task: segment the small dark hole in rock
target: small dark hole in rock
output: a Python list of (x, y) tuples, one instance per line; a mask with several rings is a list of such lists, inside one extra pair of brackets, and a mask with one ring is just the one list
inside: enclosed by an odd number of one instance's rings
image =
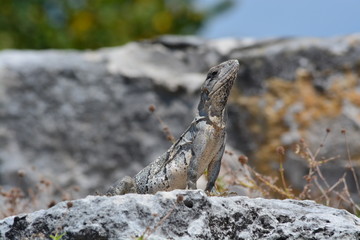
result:
[(193, 206), (193, 202), (189, 200), (185, 199), (187, 200), (184, 200), (185, 207), (186, 205), (188, 208), (192, 208)]

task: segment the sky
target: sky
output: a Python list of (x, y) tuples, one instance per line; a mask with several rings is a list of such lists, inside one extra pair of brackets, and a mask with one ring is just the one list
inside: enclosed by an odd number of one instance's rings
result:
[[(200, 33), (200, 35), (206, 38), (240, 37), (253, 37), (257, 38), (276, 37), (304, 36), (311, 37), (329, 37), (338, 36), (355, 33), (360, 33), (360, 0), (235, 0), (236, 4), (229, 10), (210, 21)], [(210, 4), (220, 0), (200, 0), (200, 4)]]

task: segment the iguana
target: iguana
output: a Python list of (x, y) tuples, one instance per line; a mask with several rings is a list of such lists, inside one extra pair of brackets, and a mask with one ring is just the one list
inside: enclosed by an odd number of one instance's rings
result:
[(195, 118), (188, 128), (172, 146), (162, 155), (142, 170), (133, 178), (127, 176), (113, 185), (105, 194), (109, 196), (126, 194), (127, 193), (152, 194), (158, 191), (167, 191), (175, 189), (197, 189), (196, 183), (199, 177), (208, 169), (208, 181), (205, 191), (212, 191), (220, 170), (221, 160), (224, 152), (226, 135), (225, 128), (227, 119), (226, 106), (230, 91), (235, 80), (239, 69), (239, 64), (237, 60), (229, 60), (211, 68), (208, 73), (205, 81), (201, 88), (201, 93), (200, 100)]

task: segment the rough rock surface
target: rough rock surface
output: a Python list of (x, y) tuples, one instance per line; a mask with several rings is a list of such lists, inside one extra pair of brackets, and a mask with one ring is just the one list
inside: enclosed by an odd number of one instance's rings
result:
[(151, 239), (287, 239), (360, 239), (360, 219), (344, 210), (335, 209), (319, 205), (310, 201), (251, 199), (247, 197), (209, 197), (201, 190), (192, 191), (176, 190), (171, 192), (160, 192), (155, 195), (141, 195), (131, 194), (113, 197), (93, 196), (70, 202), (62, 202), (49, 209), (7, 218), (0, 221), (0, 236), (5, 239), (48, 239), (49, 235), (61, 234), (65, 233), (62, 240), (71, 239), (134, 239), (141, 236)]
[[(232, 147), (249, 155), (263, 154), (250, 159), (252, 164), (257, 158), (261, 167), (266, 159), (272, 159), (269, 153), (280, 144), (289, 145), (297, 141), (303, 136), (310, 139), (309, 145), (317, 146), (323, 137), (311, 129), (320, 131), (335, 124), (352, 130), (348, 132), (359, 137), (359, 90), (360, 34), (328, 39), (293, 38), (260, 40), (246, 39), (230, 39), (206, 40), (193, 37), (176, 37), (166, 36), (156, 40), (128, 44), (122, 47), (83, 52), (75, 51), (19, 51), (9, 50), (0, 52), (0, 185), (7, 187), (21, 185), (23, 189), (33, 186), (39, 175), (48, 178), (59, 187), (78, 185), (82, 196), (97, 190), (101, 191), (123, 175), (133, 175), (171, 146), (162, 132), (163, 127), (157, 119), (158, 115), (168, 126), (176, 139), (193, 119), (193, 109), (197, 104), (199, 87), (204, 80), (206, 71), (212, 66), (230, 58), (238, 58), (243, 65), (229, 109), (228, 142)], [(310, 87), (316, 96), (321, 95), (307, 105), (302, 101), (310, 96), (307, 91), (299, 100), (290, 101), (280, 98), (281, 93), (289, 93), (288, 89), (271, 88), (272, 78), (281, 78), (283, 84), (296, 82), (298, 69), (311, 77)], [(355, 80), (351, 92), (340, 95), (331, 91), (332, 84), (343, 77), (351, 75)], [(300, 173), (300, 182), (306, 170), (305, 164), (300, 162), (301, 168), (293, 162), (288, 162), (289, 177)], [(359, 141), (352, 140), (348, 143), (356, 161), (360, 155)], [(334, 95), (341, 99), (331, 106), (317, 106), (316, 102), (325, 102)], [(328, 150), (338, 149), (345, 159), (346, 148), (343, 141), (334, 148), (330, 143)], [(149, 104), (157, 106), (156, 117), (148, 111)], [(22, 168), (26, 176), (19, 181), (17, 171)], [(337, 109), (332, 112), (322, 115), (322, 109)], [(307, 109), (324, 117), (310, 115)], [(320, 97), (329, 92), (326, 101)], [(283, 131), (272, 133), (281, 126)], [(279, 120), (272, 120), (277, 115)], [(267, 93), (271, 95), (263, 97)]]

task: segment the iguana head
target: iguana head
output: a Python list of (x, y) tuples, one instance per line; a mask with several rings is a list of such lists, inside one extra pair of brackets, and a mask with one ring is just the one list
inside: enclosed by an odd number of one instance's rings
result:
[(229, 60), (211, 68), (208, 73), (205, 81), (201, 89), (201, 97), (198, 109), (200, 116), (208, 116), (211, 121), (220, 121), (223, 119), (225, 108), (229, 94), (235, 79), (239, 70), (239, 64), (237, 60)]

